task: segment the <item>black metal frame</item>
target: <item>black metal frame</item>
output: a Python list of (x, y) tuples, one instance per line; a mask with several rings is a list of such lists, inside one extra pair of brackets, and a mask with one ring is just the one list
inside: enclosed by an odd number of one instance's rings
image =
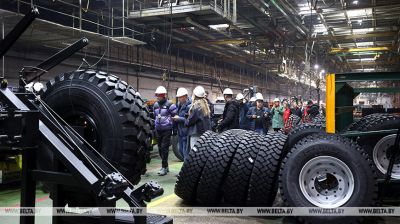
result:
[[(136, 189), (113, 166), (80, 136), (64, 121), (33, 93), (27, 93), (21, 90), (28, 83), (39, 77), (46, 71), (52, 68), (88, 44), (87, 38), (83, 38), (67, 48), (59, 52), (37, 66), (28, 71), (22, 70), (20, 74), (20, 92), (16, 94), (7, 88), (7, 80), (0, 79), (0, 153), (22, 153), (21, 207), (35, 207), (35, 194), (37, 181), (53, 183), (52, 192), (53, 206), (57, 207), (64, 206), (63, 202), (66, 196), (65, 189), (72, 186), (84, 189), (96, 199), (97, 207), (115, 207), (118, 199), (124, 199), (131, 208), (140, 207), (146, 207), (145, 201), (148, 201), (163, 194), (163, 189), (155, 182), (149, 182)], [(104, 216), (100, 215), (96, 217), (53, 216), (53, 223), (105, 223), (109, 224), (120, 223), (147, 223), (148, 216), (134, 216), (121, 219), (111, 216)], [(32, 9), (5, 38), (0, 44), (0, 56), (4, 54), (38, 15), (38, 9)], [(56, 169), (51, 171), (39, 169), (35, 164), (38, 157), (38, 149), (40, 141), (46, 141), (55, 158), (53, 164)], [(158, 223), (172, 223), (172, 219), (165, 216), (153, 215), (152, 219)], [(33, 224), (35, 217), (21, 215), (20, 224)], [(27, 75), (41, 73), (27, 81)]]

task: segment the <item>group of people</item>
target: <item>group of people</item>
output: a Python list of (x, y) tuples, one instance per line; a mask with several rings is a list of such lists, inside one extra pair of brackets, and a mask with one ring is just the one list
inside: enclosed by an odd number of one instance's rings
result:
[[(153, 105), (153, 109), (155, 117), (155, 132), (160, 156), (162, 160), (162, 167), (158, 173), (161, 177), (169, 172), (168, 161), (169, 146), (171, 145), (171, 136), (175, 125), (177, 131), (179, 146), (179, 150), (185, 160), (188, 159), (189, 152), (203, 133), (211, 129), (212, 126), (211, 121), (213, 114), (211, 104), (207, 97), (208, 95), (203, 86), (198, 86), (194, 89), (191, 98), (187, 89), (182, 87), (177, 90), (178, 103), (176, 105), (167, 99), (167, 91), (165, 87), (160, 86), (154, 91), (158, 101)], [(244, 99), (244, 95), (240, 93), (235, 96), (230, 88), (226, 88), (223, 92), (225, 105), (222, 117), (216, 124), (216, 132), (222, 132), (231, 129), (240, 129), (251, 130), (261, 134), (266, 134), (271, 127), (276, 133), (283, 129), (291, 114), (295, 114), (301, 118), (309, 111), (305, 107), (310, 106), (310, 102), (302, 108), (297, 99), (292, 98), (289, 103), (287, 99), (281, 101), (276, 97), (271, 108), (265, 104), (262, 93), (257, 93), (248, 102)]]
[(162, 160), (162, 166), (158, 174), (161, 176), (165, 175), (169, 172), (168, 163), (168, 159), (169, 147), (171, 143), (171, 137), (174, 125), (177, 125), (179, 144), (179, 149), (185, 160), (187, 159), (190, 147), (191, 149), (201, 135), (208, 130), (211, 130), (211, 112), (205, 89), (201, 86), (197, 86), (193, 91), (191, 99), (186, 88), (179, 88), (176, 95), (179, 102), (177, 106), (167, 99), (167, 91), (165, 87), (160, 86), (156, 89), (155, 93), (157, 100), (153, 107), (155, 118), (155, 132), (160, 156)]

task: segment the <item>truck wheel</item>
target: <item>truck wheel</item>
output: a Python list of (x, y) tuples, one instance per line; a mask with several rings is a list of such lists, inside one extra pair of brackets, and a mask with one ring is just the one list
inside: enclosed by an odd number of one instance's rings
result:
[(179, 139), (178, 135), (173, 135), (171, 141), (172, 146), (172, 150), (177, 159), (181, 161), (185, 161), (184, 160), (183, 156), (179, 150)]
[[(379, 178), (384, 179), (389, 165), (390, 157), (391, 153), (394, 149), (394, 144), (396, 137), (396, 133), (391, 135), (383, 136), (382, 135), (370, 136), (362, 136), (357, 139), (357, 141), (359, 144), (366, 152), (374, 163), (377, 170)], [(400, 126), (400, 117), (391, 115), (387, 116), (381, 116), (365, 121), (364, 125), (360, 131), (374, 131), (379, 130), (398, 129)], [(392, 173), (392, 178), (396, 179), (400, 179), (400, 156), (396, 157)]]
[(325, 124), (304, 123), (294, 128), (289, 132), (287, 140), (286, 149), (290, 150), (294, 145), (302, 139), (312, 134), (319, 133), (325, 133)]
[(254, 166), (250, 178), (249, 183), (248, 194), (246, 204), (249, 206), (271, 206), (273, 203), (277, 193), (278, 187), (278, 178), (279, 170), (282, 159), (282, 152), (287, 136), (283, 134), (279, 133), (274, 133), (267, 136), (263, 143), (264, 147), (260, 149), (254, 162)]
[[(146, 163), (149, 159), (149, 149), (151, 148), (152, 126), (148, 109), (145, 105), (140, 97), (136, 96), (136, 91), (125, 82), (121, 80), (117, 77), (100, 71), (88, 70), (79, 70), (73, 72), (62, 74), (49, 81), (41, 94), (42, 99), (59, 115), (68, 123), (96, 149), (103, 155), (133, 184), (137, 184), (140, 180), (146, 169)], [(43, 156), (52, 159), (52, 154), (47, 147), (47, 154)], [(42, 166), (49, 167), (49, 160), (43, 160)], [(81, 201), (78, 196), (77, 200), (78, 206)]]
[[(356, 144), (352, 141), (337, 135), (319, 134), (313, 134), (303, 139), (292, 148), (283, 161), (281, 166), (279, 184), (281, 196), (286, 205), (293, 207), (312, 207), (314, 206), (322, 208), (353, 207), (366, 207), (375, 205), (378, 195), (377, 176), (375, 171), (371, 169), (372, 163), (364, 151)], [(299, 220), (306, 223), (356, 223), (360, 217), (326, 216), (311, 216), (309, 217), (300, 217)]]
[(350, 131), (360, 131), (370, 124), (372, 122), (373, 122), (378, 119), (378, 120), (381, 119), (385, 118), (394, 117), (394, 115), (381, 113), (374, 113), (376, 114), (372, 114), (365, 116), (358, 120), (353, 122), (348, 128), (347, 130)]
[(192, 203), (194, 202), (197, 190), (197, 186), (203, 169), (205, 165), (210, 154), (210, 147), (211, 149), (217, 140), (218, 134), (211, 131), (207, 131), (201, 136), (189, 153), (188, 159), (184, 162), (182, 167), (178, 175), (177, 180), (175, 186), (175, 194), (181, 198), (188, 203)]
[(249, 135), (253, 135), (253, 132), (247, 132), (243, 130), (229, 130), (224, 132), (217, 140), (217, 141), (210, 150), (210, 155), (207, 160), (198, 183), (196, 198), (199, 203), (203, 205), (217, 205), (222, 198), (222, 194), (221, 189), (229, 169), (238, 146), (241, 142), (242, 138)]

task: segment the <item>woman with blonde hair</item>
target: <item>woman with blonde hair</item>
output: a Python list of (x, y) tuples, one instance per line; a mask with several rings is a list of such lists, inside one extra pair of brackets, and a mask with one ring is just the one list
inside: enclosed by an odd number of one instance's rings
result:
[(197, 86), (193, 91), (192, 104), (189, 110), (189, 115), (185, 123), (188, 128), (188, 136), (190, 148), (189, 149), (193, 148), (193, 147), (201, 135), (208, 130), (211, 130), (211, 121), (210, 117), (211, 113), (208, 104), (207, 100), (205, 97), (205, 89), (201, 86)]

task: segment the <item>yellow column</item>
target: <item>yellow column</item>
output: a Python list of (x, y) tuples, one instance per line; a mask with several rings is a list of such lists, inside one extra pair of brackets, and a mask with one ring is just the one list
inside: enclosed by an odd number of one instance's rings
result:
[(326, 77), (326, 132), (329, 133), (335, 133), (335, 74), (328, 74)]

